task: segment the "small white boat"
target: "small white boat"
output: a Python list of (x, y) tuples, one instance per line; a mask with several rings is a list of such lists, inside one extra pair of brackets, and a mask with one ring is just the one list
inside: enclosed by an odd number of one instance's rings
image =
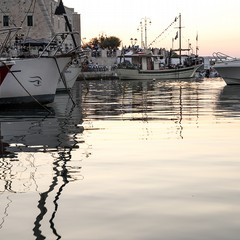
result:
[(71, 90), (77, 79), (81, 71), (81, 67), (74, 64), (71, 64), (64, 72), (64, 76), (65, 80), (62, 80), (61, 77), (58, 81), (57, 87), (57, 91), (62, 91)]
[(227, 85), (231, 85), (240, 84), (240, 59), (234, 58), (222, 53), (218, 52), (216, 53), (214, 53), (213, 56), (216, 62), (215, 63), (214, 67), (223, 79)]
[(76, 57), (78, 58), (73, 59), (70, 66), (66, 68), (66, 69), (64, 72), (62, 77), (58, 79), (57, 92), (64, 91), (66, 91), (71, 90), (80, 74), (82, 69), (81, 64), (81, 56)]
[(138, 54), (126, 55), (118, 57), (119, 58), (119, 62), (118, 66), (116, 70), (117, 76), (121, 79), (125, 80), (134, 79), (136, 80), (141, 79), (151, 80), (172, 79), (181, 79), (194, 78), (196, 72), (203, 66), (203, 62), (197, 62), (196, 59), (188, 59), (188, 64), (186, 65), (166, 66), (162, 63), (160, 59), (161, 57), (157, 55), (153, 55), (152, 53), (136, 53)]

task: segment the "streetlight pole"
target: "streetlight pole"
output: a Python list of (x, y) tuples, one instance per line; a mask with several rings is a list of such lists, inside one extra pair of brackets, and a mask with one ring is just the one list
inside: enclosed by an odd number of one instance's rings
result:
[[(143, 46), (146, 50), (147, 46), (147, 26), (148, 24), (151, 25), (151, 21), (150, 18), (144, 17), (146, 18), (142, 18), (140, 23), (141, 31), (141, 36), (142, 48)], [(145, 44), (143, 41), (143, 27), (144, 25), (145, 33)]]
[[(143, 33), (143, 26), (141, 22), (140, 21), (140, 25), (141, 37), (141, 48), (144, 48)], [(139, 26), (137, 30), (138, 32), (139, 30)]]
[(137, 42), (137, 38), (132, 39), (134, 38), (130, 38), (131, 43), (132, 47), (136, 47), (135, 46)]

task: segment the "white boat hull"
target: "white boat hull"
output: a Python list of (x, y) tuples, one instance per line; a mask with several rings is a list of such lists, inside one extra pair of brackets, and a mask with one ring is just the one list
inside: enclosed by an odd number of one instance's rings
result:
[(214, 66), (214, 67), (223, 79), (227, 85), (231, 85), (240, 84), (240, 61), (227, 61), (225, 62), (216, 63)]
[(31, 58), (15, 59), (15, 65), (12, 66), (11, 71), (7, 75), (2, 83), (0, 87), (0, 104), (23, 104), (21, 103), (33, 104), (39, 102), (43, 104), (50, 103), (54, 101), (58, 80), (60, 78), (60, 74), (71, 60), (70, 56), (55, 57), (57, 58), (51, 57)]
[(184, 79), (191, 78), (195, 77), (195, 74), (198, 69), (203, 65), (201, 64), (202, 65), (197, 65), (189, 67), (182, 68), (176, 69), (153, 70), (144, 70), (121, 68), (117, 69), (116, 72), (119, 78), (125, 80), (151, 80), (172, 79)]
[(64, 91), (72, 89), (72, 88), (76, 81), (81, 71), (81, 68), (78, 63), (77, 65), (73, 64), (71, 64), (64, 72), (64, 76), (66, 81), (66, 87), (62, 79), (59, 79), (57, 87), (57, 91)]

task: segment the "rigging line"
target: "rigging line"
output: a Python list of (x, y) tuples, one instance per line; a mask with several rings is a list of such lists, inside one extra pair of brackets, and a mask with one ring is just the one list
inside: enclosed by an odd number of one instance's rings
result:
[(33, 100), (47, 111), (51, 114), (53, 113), (46, 107), (42, 104), (28, 91), (18, 79), (15, 75), (10, 69), (4, 61), (0, 61), (2, 63), (8, 68), (9, 72), (8, 75), (10, 72), (15, 79), (26, 92), (29, 96), (33, 98)]
[[(161, 43), (159, 42), (166, 40), (172, 33), (173, 35), (173, 30), (170, 31), (163, 36), (162, 37), (162, 38), (157, 40), (157, 41), (154, 42), (156, 43)], [(168, 39), (168, 41), (169, 41), (169, 40)]]
[(179, 18), (180, 17), (175, 17), (174, 21), (172, 22), (171, 23), (171, 24), (160, 33), (148, 46), (149, 47), (159, 38), (164, 34), (162, 33), (164, 33), (176, 22)]
[(66, 89), (68, 94), (71, 99), (72, 102), (74, 106), (76, 105), (74, 101), (70, 91), (67, 86), (66, 79), (64, 75), (60, 70), (59, 65), (58, 65), (56, 57), (54, 57), (55, 62), (59, 72), (60, 76), (61, 79)]

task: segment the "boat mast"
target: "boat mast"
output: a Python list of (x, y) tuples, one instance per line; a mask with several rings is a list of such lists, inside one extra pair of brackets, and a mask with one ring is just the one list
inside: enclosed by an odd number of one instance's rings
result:
[(181, 44), (181, 27), (182, 29), (181, 24), (181, 12), (179, 15), (179, 54), (180, 66), (182, 64), (181, 55), (181, 49), (182, 51)]
[(197, 31), (196, 40), (196, 55), (198, 55), (198, 49), (199, 51), (198, 42), (198, 33)]

